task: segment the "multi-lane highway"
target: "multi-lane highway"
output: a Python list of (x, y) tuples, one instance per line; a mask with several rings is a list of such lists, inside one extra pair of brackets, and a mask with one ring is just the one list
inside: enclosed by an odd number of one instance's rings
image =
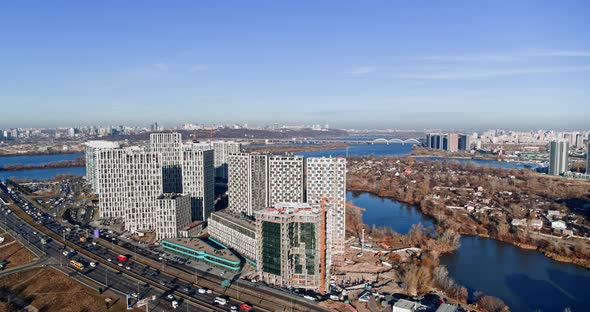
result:
[[(19, 217), (15, 212), (9, 213), (5, 208), (0, 219), (1, 224), (26, 242), (44, 252), (46, 257), (52, 258), (54, 265), (79, 274), (122, 294), (133, 294), (139, 299), (154, 296), (159, 300), (150, 303), (150, 311), (167, 311), (172, 309), (172, 301), (177, 300), (180, 304), (178, 309), (182, 311), (230, 311), (232, 307), (237, 307), (239, 303), (229, 298), (226, 305), (218, 305), (214, 303), (215, 297), (221, 296), (212, 292), (201, 294), (189, 284), (178, 281), (172, 276), (160, 273), (153, 275), (154, 270), (137, 263), (128, 263), (119, 267), (118, 264), (110, 263), (108, 259), (116, 259), (117, 255), (111, 251), (99, 246), (92, 245), (86, 246), (88, 250), (83, 249), (79, 246), (72, 248), (70, 241), (67, 247), (59, 238), (47, 240), (43, 245), (40, 237), (47, 237), (35, 227)], [(78, 260), (89, 265), (83, 270), (78, 270), (68, 265), (71, 259)], [(52, 221), (41, 221), (37, 218), (38, 225), (49, 226), (52, 230), (63, 229), (60, 225)], [(21, 208), (25, 208), (23, 199), (16, 194), (9, 194), (12, 200)], [(77, 253), (69, 258), (63, 255), (63, 251), (70, 251), (74, 249), (78, 249)], [(90, 266), (91, 261), (95, 263), (95, 267)]]
[[(176, 300), (180, 301), (182, 310), (182, 301), (190, 301), (199, 306), (199, 310), (229, 310), (240, 306), (247, 299), (249, 305), (254, 304), (257, 311), (273, 310), (302, 311), (320, 311), (324, 310), (315, 303), (294, 295), (244, 280), (235, 280), (229, 288), (220, 288), (223, 277), (183, 264), (171, 262), (163, 263), (159, 260), (158, 254), (143, 248), (137, 248), (129, 244), (120, 245), (101, 239), (83, 243), (79, 241), (79, 235), (64, 224), (56, 222), (49, 216), (40, 212), (34, 207), (37, 203), (29, 202), (16, 191), (8, 193), (4, 184), (0, 187), (20, 208), (33, 216), (24, 216), (35, 227), (30, 226), (21, 220), (17, 226), (28, 228), (24, 232), (26, 238), (50, 250), (51, 256), (61, 260), (62, 265), (67, 265), (68, 260), (60, 252), (64, 242), (71, 249), (75, 249), (83, 255), (82, 261), (101, 263), (95, 267), (79, 272), (114, 289), (119, 289), (123, 292), (144, 297), (151, 296), (153, 292), (157, 292), (158, 297), (169, 301)], [(48, 231), (56, 239), (45, 245), (40, 244), (39, 231)], [(219, 305), (214, 303), (216, 297), (223, 297), (229, 302), (225, 305)], [(119, 254), (134, 255), (124, 262), (119, 262), (117, 258)], [(209, 288), (209, 292), (201, 293), (204, 287)], [(172, 295), (175, 299), (168, 299), (168, 295)], [(11, 219), (19, 220), (14, 214)], [(196, 274), (199, 280), (194, 280)]]

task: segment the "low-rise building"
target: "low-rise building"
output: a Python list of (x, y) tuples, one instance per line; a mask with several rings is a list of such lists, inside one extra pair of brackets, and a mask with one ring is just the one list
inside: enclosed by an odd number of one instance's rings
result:
[(412, 312), (416, 311), (419, 305), (417, 302), (415, 302), (403, 299), (400, 299), (394, 304), (392, 308), (392, 312)]
[(241, 260), (227, 248), (217, 248), (200, 238), (177, 238), (175, 239), (166, 239), (162, 241), (162, 245), (163, 249), (189, 258), (202, 261), (208, 264), (235, 271), (241, 270)]
[(541, 230), (543, 225), (543, 221), (540, 219), (533, 219), (535, 220), (531, 220), (529, 225), (531, 229), (536, 230)]
[(556, 230), (565, 230), (567, 227), (565, 222), (561, 220), (559, 220), (551, 222), (551, 227)]
[(202, 221), (194, 221), (188, 225), (183, 229), (179, 231), (179, 237), (197, 237), (203, 229), (203, 226), (204, 222)]
[(511, 224), (512, 226), (525, 227), (527, 226), (527, 220), (525, 219), (513, 219), (511, 222)]
[(437, 308), (436, 312), (453, 312), (457, 311), (457, 306), (445, 303), (443, 303)]
[(255, 223), (254, 221), (245, 217), (226, 211), (219, 211), (211, 214), (209, 221), (208, 228), (209, 235), (216, 240), (235, 250), (247, 259), (251, 264), (255, 265), (257, 250)]

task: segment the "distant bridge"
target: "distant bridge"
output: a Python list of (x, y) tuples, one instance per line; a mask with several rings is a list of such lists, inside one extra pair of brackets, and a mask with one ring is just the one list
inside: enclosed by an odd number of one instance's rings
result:
[(388, 140), (384, 138), (381, 138), (371, 141), (371, 144), (383, 144), (383, 143), (388, 145), (391, 144), (399, 143), (403, 145), (406, 144), (417, 144), (421, 143), (417, 140), (415, 139), (408, 139), (404, 140), (400, 139), (392, 139)]

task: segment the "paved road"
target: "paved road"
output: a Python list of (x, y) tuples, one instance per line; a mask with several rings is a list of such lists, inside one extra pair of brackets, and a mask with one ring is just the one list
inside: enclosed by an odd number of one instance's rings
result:
[[(156, 295), (157, 300), (150, 304), (150, 311), (167, 311), (171, 310), (171, 300), (166, 297), (174, 291), (171, 289), (165, 291), (135, 279), (127, 274), (121, 272), (125, 269), (119, 270), (115, 270), (105, 265), (99, 264), (95, 267), (89, 267), (77, 273), (89, 278), (94, 281), (122, 294), (126, 294), (139, 293), (139, 299)], [(63, 244), (54, 240), (50, 240), (45, 244), (41, 243), (40, 235), (35, 228), (20, 218), (14, 213), (7, 213), (4, 210), (0, 216), (0, 224), (16, 233), (15, 235), (24, 239), (27, 243), (32, 245), (41, 250), (58, 266), (71, 272), (75, 272), (77, 270), (69, 266), (69, 260), (61, 253), (66, 249)], [(201, 304), (197, 301), (192, 303), (185, 299), (178, 308), (182, 311), (228, 311), (230, 306), (210, 308), (211, 303), (205, 304)], [(87, 256), (77, 254), (73, 259), (79, 259), (83, 262), (88, 263), (95, 261)], [(212, 298), (210, 302), (214, 302)]]
[[(214, 302), (215, 297), (222, 295), (218, 293), (201, 294), (196, 290), (200, 287), (194, 284), (196, 272), (199, 279), (199, 285), (204, 284), (215, 290), (225, 278), (190, 266), (171, 262), (163, 263), (158, 260), (158, 255), (140, 247), (137, 251), (138, 259), (144, 259), (152, 261), (134, 261), (133, 257), (114, 271), (100, 265), (95, 268), (89, 269), (85, 274), (103, 283), (108, 283), (109, 287), (123, 287), (129, 293), (129, 289), (136, 290), (130, 292), (142, 292), (141, 287), (137, 287), (138, 282), (124, 283), (120, 280), (129, 274), (140, 276), (159, 288), (167, 289), (161, 296), (165, 297), (169, 294), (180, 295), (199, 303), (210, 305)], [(225, 296), (229, 303), (224, 307), (216, 306), (217, 310), (228, 310), (232, 306), (239, 306), (242, 302), (236, 298), (250, 301), (256, 305), (256, 311), (274, 310), (295, 311), (326, 311), (313, 302), (307, 301), (301, 297), (245, 280), (238, 279), (233, 282), (231, 287), (225, 291)], [(99, 240), (99, 244), (82, 243), (78, 240), (78, 236), (65, 231), (65, 226), (52, 220), (52, 218), (36, 218), (41, 225), (63, 238), (95, 256), (99, 256), (106, 265), (109, 258), (111, 263), (118, 263), (116, 259), (119, 254), (134, 255), (136, 251), (135, 246), (127, 246), (128, 249)], [(7, 194), (16, 202), (20, 202), (21, 209), (26, 200), (21, 197), (17, 194)], [(28, 239), (39, 240), (39, 236), (31, 233), (30, 229)], [(51, 249), (56, 247), (54, 241), (40, 247), (47, 246)], [(63, 265), (67, 262), (64, 257), (57, 255)], [(171, 275), (162, 271), (170, 271), (184, 273)], [(36, 207), (36, 203), (31, 201), (29, 205)], [(283, 305), (272, 302), (277, 299)], [(0, 189), (6, 189), (1, 184)], [(247, 294), (252, 294), (248, 298)]]

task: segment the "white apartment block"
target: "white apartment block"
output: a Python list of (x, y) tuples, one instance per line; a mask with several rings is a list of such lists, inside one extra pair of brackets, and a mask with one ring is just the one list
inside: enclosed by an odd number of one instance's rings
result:
[(125, 210), (127, 198), (127, 185), (126, 181), (127, 175), (125, 161), (126, 149), (99, 149), (92, 151), (94, 154), (95, 167), (94, 171), (96, 187), (95, 191), (99, 196), (99, 217), (104, 218), (123, 219), (125, 215)]
[(115, 149), (120, 147), (119, 142), (103, 141), (89, 141), (85, 143), (86, 169), (86, 179), (91, 186), (92, 189), (95, 193), (97, 190), (97, 181), (96, 177), (97, 173), (96, 156), (98, 150), (103, 149)]
[(210, 143), (214, 150), (215, 158), (215, 176), (227, 180), (228, 178), (228, 165), (229, 155), (233, 153), (241, 153), (241, 143), (232, 141), (214, 141)]
[(125, 226), (126, 230), (133, 232), (141, 230), (156, 230), (156, 213), (158, 206), (157, 198), (163, 193), (162, 180), (162, 166), (160, 154), (136, 147), (126, 149), (125, 158), (125, 168), (126, 170), (125, 179), (126, 186), (125, 191), (126, 207), (124, 217)]
[(569, 141), (565, 140), (550, 141), (550, 158), (549, 165), (548, 174), (557, 176), (562, 174), (569, 170)]
[(302, 203), (304, 200), (304, 159), (300, 156), (270, 156), (268, 163), (268, 170), (269, 202), (267, 206), (272, 206), (277, 203)]
[(326, 210), (326, 244), (332, 248), (327, 247), (327, 271), (329, 272), (332, 265), (340, 262), (344, 260), (346, 207), (346, 159), (340, 157), (336, 158), (320, 157), (322, 158), (311, 157), (306, 159), (307, 177), (307, 203), (313, 205), (317, 205), (321, 204), (323, 198), (327, 199), (325, 204)]
[(204, 149), (204, 147), (198, 144), (186, 144), (182, 146), (181, 164), (182, 162), (182, 189), (184, 194), (190, 196), (191, 206), (192, 221), (197, 220), (206, 221), (215, 208), (214, 205), (215, 198), (214, 189), (215, 185), (214, 168), (214, 151), (211, 149)]
[(219, 211), (214, 213), (210, 216), (207, 229), (210, 236), (214, 239), (224, 244), (238, 252), (243, 256), (256, 263), (257, 248), (256, 233), (254, 221), (245, 218), (238, 215), (234, 215), (225, 211)]
[(253, 212), (268, 207), (268, 155), (260, 154), (240, 153), (230, 154), (228, 161), (228, 184), (229, 210), (235, 213), (242, 213), (252, 217)]
[(151, 151), (161, 154), (163, 177), (163, 187), (164, 193), (182, 193), (181, 151), (182, 141), (181, 133), (150, 133), (150, 147)]
[(167, 193), (159, 196), (157, 200), (158, 204), (156, 212), (156, 229), (157, 239), (159, 240), (167, 238), (172, 238), (179, 237), (179, 231), (182, 230), (191, 223), (191, 206), (190, 197), (179, 194), (173, 194)]

